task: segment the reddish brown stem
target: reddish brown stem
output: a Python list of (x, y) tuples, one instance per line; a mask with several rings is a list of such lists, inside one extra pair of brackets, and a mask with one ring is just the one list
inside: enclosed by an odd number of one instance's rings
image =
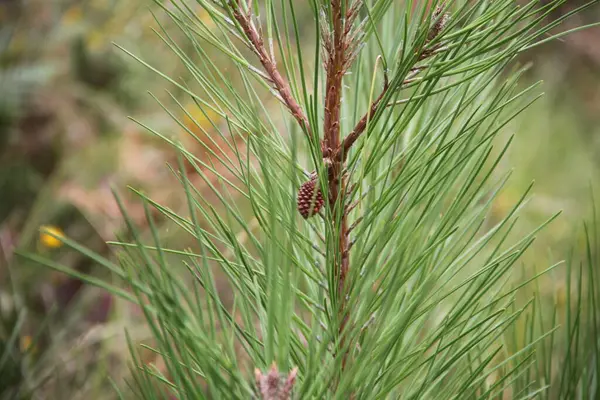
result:
[(311, 132), (309, 122), (304, 112), (299, 104), (293, 96), (289, 85), (277, 69), (275, 59), (269, 55), (265, 46), (263, 38), (261, 34), (252, 22), (252, 15), (244, 12), (240, 5), (239, 0), (232, 0), (230, 3), (233, 15), (242, 28), (246, 37), (250, 41), (251, 48), (258, 58), (274, 88), (277, 92), (281, 99), (292, 115), (297, 121), (307, 136), (310, 138)]
[[(343, 159), (328, 159), (331, 155), (329, 149), (337, 149), (340, 145), (341, 138), (340, 131), (340, 116), (343, 76), (348, 66), (347, 51), (349, 47), (348, 39), (349, 29), (345, 25), (343, 13), (342, 0), (331, 0), (332, 24), (333, 28), (331, 44), (325, 48), (328, 52), (326, 63), (326, 89), (324, 119), (324, 151), (323, 155), (326, 161), (330, 161), (329, 168), (329, 203), (332, 210), (336, 210), (333, 218), (334, 224), (338, 219), (341, 212), (341, 220), (338, 247), (336, 251), (338, 255), (335, 262), (335, 270), (338, 276), (338, 295), (340, 322), (339, 333), (342, 337), (348, 321), (348, 315), (345, 305), (345, 297), (346, 279), (349, 271), (348, 232), (347, 213), (345, 212), (344, 195), (346, 188), (346, 178), (343, 174)], [(343, 369), (346, 364), (348, 354), (346, 350), (344, 350), (342, 365)], [(340, 340), (339, 348), (343, 350), (346, 341)]]
[[(351, 133), (346, 137), (341, 145), (335, 148), (333, 156), (333, 160), (338, 160), (345, 161), (351, 148), (364, 132), (369, 122), (381, 107), (385, 107), (385, 105), (381, 105), (381, 101), (382, 101), (389, 88), (389, 84), (386, 76), (383, 89), (379, 96), (373, 101), (367, 112), (359, 121)], [(414, 66), (411, 70), (407, 78), (402, 83), (404, 86), (415, 81), (414, 77), (425, 67), (418, 67)], [(420, 61), (432, 56), (441, 47), (438, 45), (423, 52), (419, 58)]]
[(371, 105), (368, 112), (361, 118), (353, 130), (344, 140), (341, 146), (338, 146), (334, 154), (334, 160), (345, 161), (352, 146), (365, 130), (368, 123), (378, 110), (381, 102), (389, 87), (387, 80), (381, 93)]
[[(382, 106), (381, 102), (389, 88), (388, 78), (386, 74), (383, 89), (377, 98), (371, 105), (366, 113), (357, 124), (351, 133), (346, 137), (341, 145), (336, 147), (330, 146), (335, 151), (332, 158), (335, 163), (337, 161), (344, 162), (352, 146), (364, 132), (368, 123)], [(451, 16), (448, 13), (442, 14), (445, 7), (445, 1), (437, 6), (433, 13), (433, 19), (435, 22), (428, 33), (427, 40), (428, 44), (434, 40), (444, 28)], [(418, 61), (422, 61), (432, 56), (444, 46), (439, 43), (424, 50), (418, 57)], [(410, 71), (409, 75), (403, 82), (403, 86), (414, 81), (413, 77), (426, 67), (420, 67), (414, 66)]]
[(337, 149), (340, 139), (340, 112), (342, 89), (342, 82), (344, 71), (344, 64), (345, 34), (341, 0), (332, 0), (331, 4), (333, 24), (333, 38), (326, 65), (327, 67), (326, 90), (324, 120), (324, 139), (326, 148)]

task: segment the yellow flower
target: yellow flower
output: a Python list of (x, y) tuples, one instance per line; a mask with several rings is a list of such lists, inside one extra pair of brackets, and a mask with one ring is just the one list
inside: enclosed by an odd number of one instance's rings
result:
[(216, 25), (214, 21), (208, 12), (207, 12), (200, 6), (197, 11), (198, 15), (197, 18), (203, 23), (204, 23), (207, 28), (208, 29), (213, 31), (216, 26)]
[[(40, 234), (40, 240), (42, 244), (46, 247), (51, 248), (56, 248), (61, 247), (63, 243), (60, 239), (64, 237), (64, 232), (60, 228), (52, 226), (42, 226)], [(57, 236), (55, 237), (51, 235)]]
[(96, 30), (91, 30), (86, 36), (85, 40), (88, 47), (91, 51), (98, 51), (104, 47), (107, 43), (106, 35), (102, 31)]
[(496, 216), (500, 217), (504, 217), (516, 204), (519, 198), (516, 194), (514, 190), (509, 188), (501, 192), (496, 198), (492, 204), (492, 213)]
[(63, 23), (66, 25), (72, 25), (78, 23), (82, 20), (83, 16), (82, 12), (81, 7), (77, 6), (74, 6), (67, 10), (67, 11), (63, 16)]
[[(186, 128), (199, 137), (204, 137), (206, 133), (202, 132), (202, 128), (210, 133), (213, 129), (212, 124), (219, 124), (220, 120), (220, 115), (215, 111), (207, 107), (202, 111), (195, 103), (191, 103), (185, 108), (188, 113), (184, 113), (183, 118)], [(189, 139), (187, 133), (184, 132), (184, 141)]]
[(32, 344), (32, 337), (29, 335), (25, 335), (20, 338), (20, 346), (21, 352), (25, 353), (26, 352), (29, 350)]
[(81, 7), (77, 6), (72, 6), (74, 7), (69, 8), (66, 13), (63, 14), (63, 24), (68, 25), (73, 25), (79, 23), (83, 18), (83, 12), (81, 11)]
[(196, 123), (206, 129), (212, 129), (212, 123), (216, 123), (218, 118), (220, 117), (218, 113), (209, 107), (205, 107), (201, 110), (194, 102), (190, 102), (186, 108), (187, 113), (191, 116), (185, 114), (184, 118), (187, 124), (195, 126)]

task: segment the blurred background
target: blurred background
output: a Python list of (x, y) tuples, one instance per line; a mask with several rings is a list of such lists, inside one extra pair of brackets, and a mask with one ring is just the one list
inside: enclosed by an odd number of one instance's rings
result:
[[(194, 151), (194, 143), (149, 94), (148, 90), (161, 99), (168, 99), (167, 88), (189, 113), (179, 115), (199, 137), (204, 134), (189, 118), (193, 118), (210, 132), (211, 125), (200, 111), (166, 81), (113, 45), (113, 41), (168, 75), (186, 82), (187, 71), (153, 31), (161, 24), (169, 30), (169, 21), (156, 7), (143, 0), (0, 0), (0, 349), (11, 348), (9, 360), (0, 361), (0, 398), (11, 398), (12, 390), (24, 382), (30, 392), (43, 388), (46, 398), (114, 398), (107, 372), (115, 379), (127, 378), (127, 345), (123, 332), (126, 326), (134, 342), (148, 339), (139, 310), (81, 282), (27, 263), (13, 253), (17, 249), (35, 252), (86, 273), (99, 274), (92, 259), (62, 247), (61, 242), (40, 232), (40, 227), (73, 239), (109, 258), (112, 248), (105, 243), (124, 233), (123, 222), (110, 187), (120, 188), (128, 211), (142, 230), (146, 224), (141, 205), (127, 199), (127, 184), (145, 192), (153, 199), (174, 209), (180, 208), (177, 184), (164, 164), (176, 161), (175, 151), (127, 117), (131, 116), (158, 131), (176, 137)], [(598, 189), (600, 140), (600, 29), (592, 28), (543, 45), (521, 56), (519, 64), (533, 63), (522, 82), (523, 88), (541, 79), (545, 81), (537, 90), (546, 94), (505, 129), (505, 135), (516, 134), (515, 144), (498, 172), (514, 169), (513, 179), (494, 204), (493, 214), (504, 215), (535, 178), (534, 196), (526, 208), (516, 234), (528, 232), (560, 209), (564, 213), (541, 234), (524, 261), (541, 269), (565, 257), (572, 247), (582, 244), (581, 225), (591, 212), (590, 186)], [(595, 7), (568, 20), (559, 31), (600, 20), (600, 7)], [(557, 300), (564, 296), (564, 281), (552, 278), (542, 289)], [(178, 230), (163, 229), (165, 246), (175, 242), (182, 249), (188, 237), (178, 237)], [(584, 1), (570, 0), (550, 18), (569, 12)], [(144, 362), (157, 362), (154, 356), (149, 350)]]

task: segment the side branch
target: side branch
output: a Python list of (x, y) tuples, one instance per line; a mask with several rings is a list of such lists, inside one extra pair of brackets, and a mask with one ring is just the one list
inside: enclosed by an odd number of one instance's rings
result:
[(341, 162), (346, 159), (350, 149), (352, 146), (365, 130), (369, 121), (376, 114), (380, 107), (381, 102), (389, 88), (389, 83), (387, 79), (385, 81), (383, 90), (377, 98), (371, 105), (367, 113), (361, 118), (351, 133), (344, 139), (342, 145), (334, 152), (334, 159)]
[[(390, 87), (389, 84), (387, 74), (384, 77), (384, 87), (381, 93), (370, 106), (368, 111), (359, 121), (352, 131), (335, 150), (332, 159), (338, 162), (344, 162), (346, 159), (352, 146), (364, 132), (368, 123), (378, 111), (380, 109), (382, 101)], [(449, 13), (442, 13), (445, 6), (445, 2), (436, 7), (433, 13), (432, 18), (434, 22), (430, 29), (426, 40), (426, 44), (431, 44), (440, 34), (447, 24), (450, 18)], [(417, 62), (422, 61), (434, 55), (443, 48), (441, 44), (437, 43), (427, 48), (418, 55)], [(406, 78), (399, 87), (400, 88), (414, 81), (414, 77), (422, 71), (425, 67), (414, 66), (410, 71)]]
[(304, 131), (306, 135), (310, 137), (311, 131), (309, 121), (301, 107), (292, 94), (289, 84), (280, 73), (276, 66), (274, 55), (270, 56), (266, 49), (263, 38), (261, 34), (252, 21), (252, 16), (249, 11), (245, 12), (240, 5), (239, 0), (231, 0), (229, 4), (231, 8), (233, 15), (242, 28), (246, 37), (250, 43), (252, 51), (255, 53), (266, 72), (269, 80), (285, 105)]

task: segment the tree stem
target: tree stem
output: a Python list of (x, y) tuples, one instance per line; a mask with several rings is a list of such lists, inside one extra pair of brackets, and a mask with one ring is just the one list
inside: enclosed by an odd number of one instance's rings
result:
[[(338, 298), (340, 323), (338, 335), (342, 336), (348, 320), (348, 314), (346, 308), (346, 281), (349, 269), (348, 238), (348, 228), (347, 215), (344, 198), (345, 189), (347, 184), (346, 178), (343, 174), (343, 159), (331, 158), (331, 150), (339, 147), (341, 142), (340, 121), (341, 102), (343, 83), (343, 77), (346, 69), (347, 56), (346, 51), (348, 47), (347, 38), (348, 32), (344, 22), (342, 0), (331, 0), (331, 6), (333, 31), (326, 63), (326, 70), (327, 74), (324, 121), (324, 137), (323, 156), (326, 161), (330, 161), (329, 182), (329, 200), (330, 208), (333, 212), (333, 225), (340, 221), (339, 240), (337, 245), (334, 269), (338, 278)], [(344, 369), (347, 361), (347, 353), (344, 340), (339, 340), (339, 349), (344, 352), (342, 364)]]

